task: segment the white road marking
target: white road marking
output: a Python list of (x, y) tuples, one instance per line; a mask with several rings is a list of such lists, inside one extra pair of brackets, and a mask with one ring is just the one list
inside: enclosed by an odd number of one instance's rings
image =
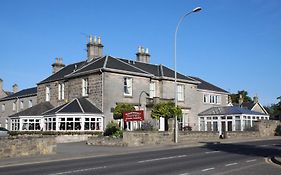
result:
[(260, 145), (260, 147), (268, 147), (270, 145)]
[(94, 170), (103, 169), (107, 167), (105, 166), (101, 166), (103, 167), (97, 167), (84, 169), (69, 171), (62, 172), (51, 174), (48, 175), (57, 175), (70, 174), (82, 172), (86, 171), (90, 171)]
[(180, 155), (178, 156), (164, 157), (161, 158), (151, 159), (139, 161), (136, 163), (141, 163), (150, 162), (164, 160), (178, 158), (186, 157), (188, 155)]
[(229, 164), (224, 165), (227, 166), (225, 167), (230, 166), (237, 165), (239, 163), (231, 163)]
[(245, 161), (247, 162), (247, 163), (256, 161), (256, 159), (252, 159), (250, 160)]
[(190, 175), (190, 173), (184, 173), (182, 174), (178, 174), (181, 175)]
[(208, 154), (221, 152), (219, 151), (211, 151), (207, 152), (204, 153)]
[(214, 167), (210, 168), (209, 168), (201, 170), (202, 172), (209, 171), (215, 169)]

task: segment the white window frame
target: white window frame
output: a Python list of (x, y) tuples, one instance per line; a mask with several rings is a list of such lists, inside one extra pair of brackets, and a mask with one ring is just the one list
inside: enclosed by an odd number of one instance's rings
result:
[(210, 95), (208, 94), (203, 94), (203, 103), (209, 103), (209, 101)]
[(16, 109), (16, 102), (13, 102), (13, 105), (12, 108), (14, 112)]
[(64, 87), (65, 87), (64, 83), (59, 83), (58, 88), (58, 100), (64, 100)]
[(209, 99), (210, 104), (215, 104), (216, 96), (212, 94), (210, 94)]
[(50, 101), (50, 87), (48, 86), (46, 86), (45, 91), (46, 89), (45, 93), (47, 94), (45, 94), (46, 98), (46, 101)]
[(29, 100), (28, 105), (29, 108), (33, 106), (32, 100)]
[(178, 84), (177, 87), (177, 100), (180, 101), (184, 101), (184, 96), (185, 98), (184, 91), (184, 85), (182, 84)]
[(123, 91), (125, 96), (132, 96), (133, 92), (133, 78), (131, 77), (124, 77), (123, 83), (124, 87), (124, 90)]
[(87, 78), (83, 78), (82, 81), (82, 96), (88, 96), (89, 94), (89, 79)]
[(216, 104), (221, 104), (221, 96), (220, 95), (216, 95), (215, 100)]
[(150, 88), (149, 86), (150, 90), (149, 93), (150, 91), (149, 96), (151, 98), (156, 97), (156, 83), (154, 82), (150, 82)]
[(20, 101), (20, 109), (23, 110), (24, 108), (24, 101)]

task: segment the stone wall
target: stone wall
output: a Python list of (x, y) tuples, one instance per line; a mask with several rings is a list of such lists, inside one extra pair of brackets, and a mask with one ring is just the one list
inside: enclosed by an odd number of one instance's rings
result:
[(14, 137), (0, 138), (0, 159), (7, 158), (12, 158), (26, 156), (38, 155), (42, 155), (55, 154), (56, 152), (56, 142), (54, 137), (26, 137), (23, 136), (19, 137)]
[(97, 137), (93, 136), (88, 138), (87, 143), (89, 145), (104, 146), (126, 146), (128, 145), (124, 143), (122, 139), (118, 139), (109, 137)]
[(128, 146), (136, 146), (153, 145), (163, 145), (172, 144), (173, 142), (173, 133), (171, 132), (167, 132), (149, 131), (136, 131), (132, 132), (124, 132), (123, 135), (123, 142)]
[(260, 133), (260, 136), (263, 137), (275, 136), (275, 133), (278, 126), (280, 127), (281, 126), (281, 122), (277, 120), (262, 120), (258, 122), (257, 121), (257, 126)]
[(179, 132), (179, 136), (178, 139), (180, 143), (199, 142), (202, 141), (208, 141), (212, 140), (219, 139), (219, 134), (217, 132), (213, 132), (197, 131), (185, 131), (183, 132)]
[(226, 132), (226, 137), (227, 139), (238, 138), (255, 138), (260, 137), (260, 133), (257, 131), (236, 131), (234, 132)]
[(67, 143), (76, 142), (87, 141), (89, 136), (90, 137), (93, 135), (59, 135), (55, 137), (56, 143)]

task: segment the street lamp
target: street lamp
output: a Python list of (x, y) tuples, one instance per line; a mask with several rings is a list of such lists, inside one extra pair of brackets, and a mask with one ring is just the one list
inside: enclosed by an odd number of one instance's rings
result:
[[(174, 80), (175, 96), (175, 107), (177, 107), (177, 79), (176, 62), (176, 58), (177, 54), (176, 56), (177, 39), (177, 35), (180, 24), (181, 24), (185, 17), (193, 13), (198, 12), (201, 10), (201, 7), (197, 7), (195, 8), (191, 11), (183, 15), (178, 22), (175, 32), (174, 41), (174, 75), (175, 79)], [(178, 130), (177, 115), (175, 115), (175, 126), (174, 137), (175, 137), (174, 139), (175, 143), (178, 143)]]

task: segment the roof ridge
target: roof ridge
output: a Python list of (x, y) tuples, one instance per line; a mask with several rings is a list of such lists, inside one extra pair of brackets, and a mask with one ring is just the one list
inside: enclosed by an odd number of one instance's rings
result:
[(163, 65), (161, 63), (160, 65), (160, 73), (163, 78), (164, 76)]
[[(74, 71), (73, 71), (69, 74), (68, 74), (63, 77), (68, 77), (76, 73), (76, 72), (81, 70), (89, 66), (90, 65), (91, 65), (96, 62), (102, 59), (103, 58), (105, 57), (100, 57), (98, 58), (97, 58), (89, 62), (87, 63), (89, 64), (83, 65), (78, 69)], [(84, 62), (86, 62), (85, 60)]]
[(82, 112), (85, 113), (85, 112), (81, 104), (80, 103), (79, 99), (76, 99), (79, 106)]
[[(112, 58), (118, 60), (118, 61), (130, 66), (134, 68), (143, 72), (144, 73), (151, 75), (154, 75), (150, 73), (149, 72), (145, 71), (144, 70), (130, 64), (126, 62), (121, 60), (120, 58), (116, 58), (112, 56)], [(127, 60), (130, 61), (132, 60)], [(128, 72), (130, 72), (129, 70)], [(125, 58), (125, 60), (126, 60), (126, 59)]]
[(107, 55), (104, 62), (103, 69), (106, 68), (107, 63), (108, 61), (108, 57), (110, 56)]
[(56, 113), (60, 112), (60, 111), (70, 104), (76, 99), (78, 98), (74, 98), (73, 100), (65, 105), (61, 108), (54, 113)]

